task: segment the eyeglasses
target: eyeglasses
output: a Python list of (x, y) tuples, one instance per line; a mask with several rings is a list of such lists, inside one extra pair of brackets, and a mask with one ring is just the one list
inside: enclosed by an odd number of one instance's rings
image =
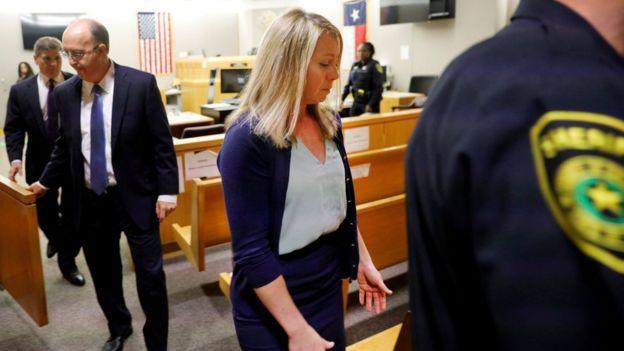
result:
[(95, 49), (101, 44), (97, 44), (93, 49), (85, 51), (83, 50), (64, 50), (64, 49), (60, 51), (62, 56), (66, 58), (70, 58), (76, 60), (80, 60), (86, 55), (95, 51)]

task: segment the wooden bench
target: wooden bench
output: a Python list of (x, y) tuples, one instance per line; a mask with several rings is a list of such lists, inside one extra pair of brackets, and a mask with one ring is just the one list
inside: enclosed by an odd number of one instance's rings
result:
[(40, 326), (48, 324), (47, 306), (41, 257), (37, 214), (34, 194), (3, 176), (0, 177), (0, 218), (3, 227), (0, 231), (0, 283), (13, 298), (36, 323)]
[(405, 315), (402, 323), (382, 331), (347, 347), (346, 351), (388, 351), (392, 350), (397, 351), (412, 351), (411, 346), (411, 314), (409, 310)]
[[(365, 240), (369, 240), (376, 245), (382, 245), (390, 242), (376, 239), (375, 233), (384, 232), (392, 227), (392, 235), (405, 232), (401, 228), (405, 226), (404, 215), (404, 191), (403, 162), (406, 146), (399, 146), (353, 154), (349, 158), (352, 169), (367, 168), (358, 176), (354, 175), (354, 184), (360, 227)], [(196, 200), (191, 206), (191, 224), (184, 226), (177, 223), (173, 224), (174, 237), (178, 245), (192, 264), (200, 271), (205, 270), (205, 247), (216, 245), (229, 242), (230, 238), (220, 178), (206, 180), (194, 179), (191, 188), (191, 197)], [(393, 257), (400, 253), (395, 241), (395, 246), (381, 249)], [(396, 217), (394, 223), (387, 223), (387, 228), (380, 227), (380, 223), (384, 223)], [(363, 226), (370, 227), (370, 230), (364, 231)], [(381, 261), (385, 263), (388, 259), (384, 257)]]
[(181, 170), (179, 173), (182, 179), (183, 191), (177, 196), (177, 208), (160, 223), (160, 235), (164, 253), (169, 254), (177, 252), (181, 249), (176, 242), (174, 235), (173, 223), (185, 225), (191, 224), (191, 211), (194, 200), (191, 190), (193, 183), (193, 179), (186, 180), (186, 175), (184, 171), (185, 165), (185, 154), (209, 150), (218, 153), (221, 147), (223, 139), (223, 135), (217, 135), (205, 136), (187, 139), (174, 139), (174, 146), (176, 154)]
[[(363, 204), (357, 205), (358, 221), (358, 226), (368, 249), (374, 264), (379, 269), (383, 269), (407, 260), (407, 241), (405, 211), (405, 195), (401, 194), (394, 196)], [(220, 273), (219, 280), (219, 285), (223, 293), (229, 298), (230, 273)], [(203, 257), (204, 251), (203, 248), (194, 252), (197, 255), (201, 255), (201, 258), (198, 257), (202, 262), (198, 269), (203, 270)], [(220, 238), (225, 239), (223, 235), (227, 233), (222, 232)], [(343, 293), (347, 293), (346, 289), (343, 289)]]
[(371, 336), (347, 347), (346, 351), (388, 351), (392, 350), (401, 330), (402, 324), (399, 324), (383, 331), (377, 334)]
[[(345, 118), (342, 120), (345, 136), (348, 140), (349, 130), (356, 131), (360, 128), (368, 128), (369, 138), (368, 148), (359, 152), (354, 152), (349, 154), (351, 166), (356, 166), (367, 163), (366, 157), (375, 157), (374, 151), (383, 148), (389, 148), (406, 144), (421, 113), (419, 109), (389, 113), (369, 115), (358, 117)], [(179, 195), (177, 209), (160, 223), (161, 240), (163, 247), (163, 252), (170, 253), (185, 249), (179, 245), (180, 241), (177, 237), (181, 232), (188, 236), (191, 232), (190, 228), (182, 229), (198, 222), (192, 221), (192, 209), (197, 202), (192, 190), (196, 184), (193, 179), (183, 179), (184, 192)], [(182, 169), (180, 173), (182, 178), (186, 178), (185, 170), (185, 153), (210, 150), (216, 153), (220, 150), (224, 135), (216, 135), (185, 139), (174, 139), (175, 152), (180, 161)], [(360, 189), (356, 189), (356, 201), (361, 202), (369, 201), (369, 197), (365, 194), (367, 188), (374, 187), (378, 184), (384, 184), (385, 188), (396, 189), (397, 184), (402, 183), (403, 169), (402, 169), (377, 182), (372, 177), (362, 182)], [(397, 149), (397, 154), (404, 151), (404, 146), (402, 151)], [(367, 156), (366, 151), (374, 152)], [(393, 181), (394, 184), (385, 184)]]

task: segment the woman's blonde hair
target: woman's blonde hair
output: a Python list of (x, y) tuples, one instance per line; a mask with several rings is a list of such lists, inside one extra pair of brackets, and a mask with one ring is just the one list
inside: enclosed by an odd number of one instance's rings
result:
[[(306, 12), (300, 9), (293, 9), (278, 17), (270, 26), (263, 36), (249, 81), (243, 91), (239, 109), (231, 115), (227, 122), (228, 126), (243, 117), (250, 122), (256, 135), (267, 137), (278, 148), (288, 147), (295, 130), (300, 111), (308, 67), (318, 40), (323, 34), (328, 34), (335, 38), (339, 45), (341, 55), (343, 46), (339, 30), (325, 18), (317, 14)], [(331, 109), (323, 105), (307, 105), (307, 109), (316, 119), (325, 138), (331, 138), (336, 134), (337, 122)]]

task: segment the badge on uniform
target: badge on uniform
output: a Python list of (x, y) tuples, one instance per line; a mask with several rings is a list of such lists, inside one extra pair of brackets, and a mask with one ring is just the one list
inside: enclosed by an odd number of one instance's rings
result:
[(559, 224), (572, 241), (583, 253), (615, 271), (624, 274), (624, 121), (614, 117), (587, 112), (551, 111), (541, 117), (531, 130), (531, 141), (536, 171), (542, 193)]

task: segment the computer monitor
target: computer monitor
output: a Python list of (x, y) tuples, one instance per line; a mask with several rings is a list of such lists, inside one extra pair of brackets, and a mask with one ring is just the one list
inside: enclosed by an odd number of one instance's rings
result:
[(242, 69), (221, 69), (221, 93), (240, 93), (248, 80), (251, 69), (246, 68)]

